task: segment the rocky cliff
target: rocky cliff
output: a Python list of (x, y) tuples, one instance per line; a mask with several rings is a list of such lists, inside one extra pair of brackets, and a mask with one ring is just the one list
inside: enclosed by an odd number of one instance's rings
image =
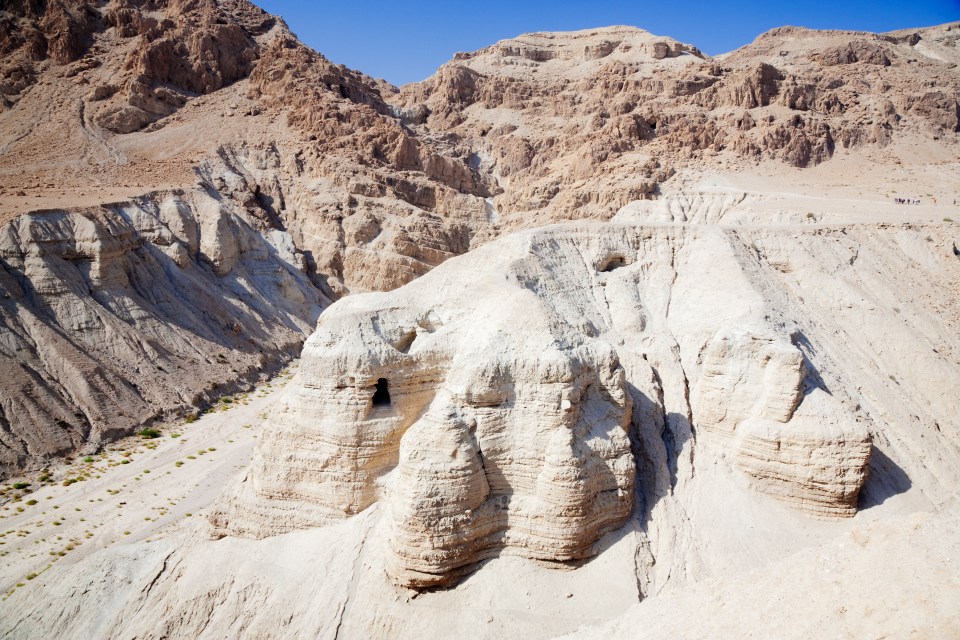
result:
[[(452, 635), (553, 637), (592, 624), (583, 634), (631, 636), (635, 621), (665, 616), (676, 631), (771, 626), (794, 638), (829, 620), (848, 629), (901, 629), (952, 633), (957, 589), (945, 558), (956, 558), (955, 481), (960, 462), (957, 409), (960, 262), (954, 225), (778, 225), (638, 224), (571, 223), (512, 234), (454, 259), (394, 292), (350, 295), (325, 310), (304, 351), (302, 365), (271, 414), (249, 468), (240, 472), (205, 518), (187, 518), (152, 542), (112, 546), (74, 564), (59, 563), (8, 597), (0, 630), (18, 637), (315, 636), (447, 637)], [(685, 214), (699, 220), (724, 208), (704, 194)], [(906, 620), (890, 613), (898, 602), (910, 602), (926, 614)], [(761, 600), (778, 618), (765, 624), (754, 609)], [(675, 614), (705, 607), (718, 612), (711, 619)], [(663, 637), (665, 630), (652, 624), (647, 635)], [(864, 614), (852, 622), (839, 607)]]
[[(660, 499), (683, 501), (695, 474), (718, 464), (738, 474), (745, 484), (815, 518), (849, 517), (903, 481), (888, 456), (913, 469), (946, 474), (960, 453), (941, 400), (950, 383), (891, 396), (887, 368), (898, 362), (874, 348), (855, 358), (848, 357), (844, 321), (822, 326), (810, 302), (789, 303), (791, 265), (798, 267), (801, 288), (815, 292), (821, 276), (801, 268), (807, 244), (819, 255), (847, 232), (748, 229), (726, 232), (717, 227), (598, 225), (554, 228), (515, 234), (456, 259), (394, 293), (351, 296), (328, 309), (304, 350), (302, 367), (274, 413), (251, 467), (211, 516), (215, 534), (262, 537), (339, 522), (378, 505), (389, 529), (385, 568), (398, 584), (417, 587), (448, 583), (493, 551), (560, 563), (592, 554), (604, 530), (623, 525), (632, 509), (641, 522), (667, 516)], [(933, 335), (957, 347), (950, 334), (957, 321), (919, 303), (906, 324), (882, 326), (855, 320), (866, 340), (892, 330), (903, 350), (922, 349), (912, 323), (943, 322)], [(935, 471), (921, 459), (903, 459), (913, 437), (906, 413), (918, 410), (928, 392), (941, 398), (921, 422), (925, 434), (941, 440), (952, 461)], [(930, 230), (892, 231), (859, 229), (860, 260), (890, 260), (920, 278), (920, 272), (879, 249), (894, 238), (918, 237)], [(840, 255), (819, 267), (867, 279), (843, 296), (852, 302), (879, 284), (870, 265), (863, 274)], [(958, 266), (943, 237), (926, 249), (927, 267), (954, 281)], [(930, 354), (917, 369), (930, 365), (951, 381), (960, 373), (947, 355)], [(752, 252), (767, 243), (783, 250), (774, 267)], [(886, 391), (850, 387), (849, 378), (881, 385)], [(635, 481), (638, 500), (629, 499)]]
[(47, 211), (24, 215), (4, 227), (0, 247), (3, 298), (0, 302), (0, 329), (3, 370), (0, 417), (0, 463), (6, 469), (16, 468), (81, 449), (90, 450), (155, 420), (186, 415), (223, 394), (247, 386), (279, 368), (296, 353), (327, 301), (307, 277), (304, 259), (285, 232), (259, 233), (249, 218), (207, 195), (166, 191), (132, 201), (74, 211)]
[(752, 44), (713, 59), (691, 46), (632, 27), (614, 27), (567, 33), (534, 33), (506, 40), (476, 52), (459, 54), (428, 80), (404, 87), (397, 98), (403, 119), (423, 135), (450, 136), (473, 147), (477, 164), (493, 174), (503, 192), (494, 201), (505, 225), (525, 226), (527, 219), (606, 218), (631, 201), (653, 197), (664, 182), (677, 171), (693, 166), (717, 168), (772, 161), (805, 168), (830, 160), (836, 152), (864, 148), (878, 150), (904, 139), (938, 140), (955, 146), (960, 128), (960, 79), (956, 24), (934, 28), (884, 34), (780, 28), (761, 35)]

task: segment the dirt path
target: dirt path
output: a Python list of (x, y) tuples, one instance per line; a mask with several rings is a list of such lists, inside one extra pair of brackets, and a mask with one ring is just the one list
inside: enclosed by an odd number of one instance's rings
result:
[[(293, 373), (289, 370), (252, 392), (231, 397), (189, 424), (183, 421), (158, 427), (162, 435), (150, 440), (137, 435), (109, 445), (100, 453), (52, 468), (46, 481), (42, 475), (9, 480), (0, 513), (0, 591), (5, 595), (55, 564), (74, 563), (98, 549), (141, 541), (186, 518), (195, 517), (216, 498), (227, 481), (246, 467), (268, 410)], [(11, 488), (17, 482), (30, 482), (26, 491)]]

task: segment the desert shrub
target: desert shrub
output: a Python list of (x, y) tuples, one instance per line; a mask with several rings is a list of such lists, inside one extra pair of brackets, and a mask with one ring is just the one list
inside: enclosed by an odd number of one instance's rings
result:
[(21, 482), (17, 482), (12, 485), (14, 489), (20, 490), (28, 488), (30, 485), (30, 483)]
[(150, 428), (146, 428), (138, 432), (140, 436), (146, 439), (151, 439), (158, 438), (162, 435), (157, 429)]

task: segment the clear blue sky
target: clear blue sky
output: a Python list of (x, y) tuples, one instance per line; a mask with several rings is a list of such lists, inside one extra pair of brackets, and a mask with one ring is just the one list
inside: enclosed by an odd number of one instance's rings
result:
[(727, 52), (752, 41), (758, 34), (775, 27), (789, 25), (823, 29), (853, 29), (879, 32), (960, 20), (960, 0), (787, 0), (742, 0), (702, 2), (698, 0), (661, 0), (657, 2), (613, 0), (476, 0), (468, 2), (430, 0), (382, 1), (343, 0), (316, 2), (284, 0), (252, 0), (269, 12), (281, 15), (301, 40), (334, 61), (398, 85), (426, 78), (458, 51), (472, 51), (506, 38), (533, 31), (573, 30), (612, 25), (632, 25), (694, 45), (711, 55)]

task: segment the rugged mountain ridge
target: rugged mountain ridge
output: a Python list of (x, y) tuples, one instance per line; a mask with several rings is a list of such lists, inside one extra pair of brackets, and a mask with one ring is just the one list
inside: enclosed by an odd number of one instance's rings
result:
[(200, 418), (193, 432), (115, 462), (108, 453), (54, 470), (56, 482), (6, 491), (4, 500), (32, 490), (38, 500), (3, 503), (0, 635), (23, 637), (551, 637), (577, 631), (584, 637), (772, 634), (800, 638), (831, 628), (851, 635), (957, 635), (960, 586), (948, 567), (960, 558), (955, 512), (960, 461), (960, 243), (950, 199), (959, 197), (957, 24), (885, 34), (777, 29), (722, 57), (629, 26), (520, 36), (456, 58), (423, 83), (398, 88), (335, 64), (299, 43), (286, 25), (242, 0), (21, 0), (0, 10), (0, 407), (0, 474), (36, 469), (77, 451), (90, 452), (144, 424), (194, 413), (222, 393), (250, 385), (302, 352), (301, 366), (266, 418), (249, 408)]
[(500, 179), (506, 193), (496, 198), (496, 206), (522, 226), (531, 214), (555, 218), (604, 218), (631, 201), (652, 196), (675, 171), (690, 166), (776, 161), (807, 168), (829, 160), (838, 149), (883, 148), (898, 138), (918, 136), (956, 145), (960, 122), (957, 24), (933, 28), (889, 34), (814, 31), (789, 26), (763, 34), (753, 43), (716, 59), (704, 55), (696, 48), (631, 27), (615, 27), (560, 34), (529, 34), (471, 53), (459, 54), (428, 80), (404, 87), (399, 97), (407, 121), (418, 131), (469, 141), (481, 163)]
[[(0, 18), (0, 81), (4, 111), (0, 115), (0, 191), (8, 241), (6, 268), (21, 289), (41, 272), (28, 270), (30, 234), (16, 232), (24, 217), (64, 235), (42, 252), (42, 260), (71, 260), (73, 225), (58, 225), (62, 216), (117, 215), (116, 211), (164, 207), (164, 193), (175, 193), (206, 238), (199, 243), (172, 228), (160, 235), (134, 228), (127, 256), (143, 247), (188, 255), (170, 258), (180, 269), (195, 264), (214, 289), (234, 278), (235, 233), (219, 233), (224, 226), (259, 234), (271, 248), (254, 259), (295, 275), (300, 296), (313, 302), (295, 312), (300, 340), (326, 301), (355, 291), (392, 289), (509, 230), (566, 218), (610, 218), (618, 209), (655, 196), (691, 172), (723, 171), (773, 157), (800, 166), (826, 161), (835, 149), (886, 149), (902, 142), (936, 136), (944, 151), (956, 144), (956, 25), (884, 35), (778, 29), (737, 51), (712, 60), (690, 45), (623, 26), (568, 34), (530, 34), (457, 57), (427, 81), (400, 89), (332, 63), (299, 43), (282, 21), (241, 0), (11, 2)], [(98, 433), (121, 433), (155, 418), (189, 410), (214, 394), (186, 397), (146, 378), (129, 394), (130, 413), (93, 416), (94, 390), (68, 390), (63, 371), (38, 352), (18, 315), (24, 298), (44, 325), (74, 344), (91, 345), (96, 333), (53, 312), (45, 298), (12, 292), (7, 316), (11, 366), (24, 374), (4, 392), (8, 413), (28, 386), (42, 399), (8, 434), (5, 468), (34, 467), (53, 454), (100, 442)], [(92, 362), (106, 370), (153, 371), (146, 350), (110, 346)], [(195, 372), (199, 386), (226, 389), (253, 370), (223, 376), (177, 355), (176, 366)], [(292, 336), (281, 350), (255, 336), (250, 339), (273, 356), (256, 361), (273, 369), (299, 349)], [(137, 341), (177, 342), (175, 325), (160, 319), (165, 330), (139, 333)], [(137, 322), (78, 293), (71, 314), (94, 302), (125, 326)], [(127, 288), (122, 295), (155, 316), (138, 291)], [(203, 347), (198, 360), (215, 363), (220, 355)], [(23, 430), (46, 434), (27, 447)], [(220, 206), (194, 206), (212, 197)]]

